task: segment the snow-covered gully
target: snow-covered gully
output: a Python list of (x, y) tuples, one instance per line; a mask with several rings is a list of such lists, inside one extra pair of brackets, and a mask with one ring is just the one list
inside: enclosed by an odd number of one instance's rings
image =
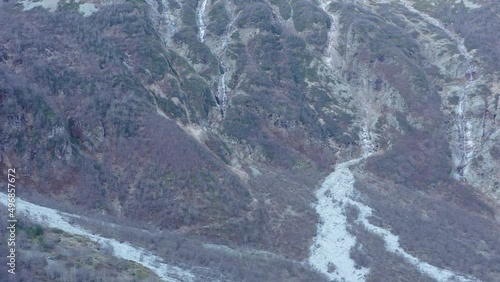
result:
[(465, 56), (467, 65), (467, 72), (468, 80), (465, 84), (457, 106), (458, 120), (457, 126), (458, 128), (458, 135), (459, 149), (458, 159), (457, 170), (459, 177), (463, 177), (471, 160), (473, 159), (475, 153), (474, 151), (475, 143), (472, 137), (471, 127), (472, 125), (468, 122), (466, 114), (467, 110), (468, 101), (467, 90), (468, 86), (472, 83), (473, 77), (473, 69), (470, 64), (471, 58), (468, 53), (463, 52), (462, 48), (459, 48), (461, 54)]
[(201, 43), (202, 42), (204, 42), (204, 37), (206, 29), (206, 26), (204, 21), (204, 17), (205, 11), (207, 4), (208, 0), (203, 0), (203, 1), (199, 10), (198, 11), (197, 18), (198, 16), (199, 35)]
[(349, 253), (356, 243), (356, 237), (349, 232), (346, 211), (347, 206), (357, 207), (360, 212), (358, 218), (355, 223), (363, 226), (366, 230), (383, 238), (386, 250), (400, 256), (413, 265), (421, 272), (438, 281), (479, 281), (472, 277), (468, 277), (443, 269), (433, 266), (406, 252), (399, 244), (399, 237), (385, 229), (370, 223), (369, 219), (372, 215), (372, 209), (356, 199), (357, 191), (354, 187), (354, 177), (349, 168), (357, 164), (370, 155), (365, 153), (363, 157), (338, 164), (335, 169), (325, 180), (316, 194), (318, 199), (316, 210), (320, 218), (317, 235), (311, 248), (309, 263), (334, 281), (365, 281), (370, 270), (356, 265)]
[(366, 268), (356, 268), (356, 263), (350, 258), (350, 250), (356, 245), (356, 237), (349, 233), (345, 211), (347, 203), (353, 195), (354, 190), (353, 186), (354, 182), (353, 176), (349, 169), (349, 166), (356, 164), (362, 159), (358, 158), (337, 165), (334, 170), (325, 180), (316, 194), (318, 201), (316, 206), (316, 210), (320, 218), (320, 222), (317, 228), (317, 235), (311, 248), (311, 254), (309, 259), (309, 263), (333, 280), (344, 281), (364, 281), (370, 270)]
[[(137, 247), (125, 242), (122, 243), (117, 240), (103, 237), (97, 234), (94, 234), (80, 226), (70, 223), (72, 219), (77, 218), (85, 219), (83, 217), (58, 211), (50, 208), (44, 207), (25, 201), (20, 198), (16, 198), (16, 213), (23, 214), (33, 221), (50, 228), (57, 228), (69, 233), (85, 237), (104, 246), (111, 246), (113, 249), (113, 255), (123, 259), (133, 261), (144, 266), (154, 272), (164, 281), (174, 282), (183, 281), (195, 281), (195, 276), (190, 272), (178, 267), (165, 264), (161, 258), (142, 248)], [(0, 201), (4, 206), (7, 202), (7, 195), (0, 192)]]

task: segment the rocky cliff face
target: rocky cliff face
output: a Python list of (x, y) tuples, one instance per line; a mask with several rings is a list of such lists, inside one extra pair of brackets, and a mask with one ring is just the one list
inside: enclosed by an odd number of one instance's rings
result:
[[(269, 251), (290, 260), (271, 260), (286, 265), (288, 271), (258, 280), (303, 279), (313, 273), (320, 279), (345, 279), (350, 268), (325, 262), (324, 269), (314, 264), (298, 271), (295, 261), (314, 261), (311, 247), (322, 226), (321, 195), (314, 192), (335, 168), (342, 168), (353, 182), (347, 189), (330, 187), (333, 199), (344, 197), (344, 204), (337, 206), (343, 234), (354, 237), (345, 254), (359, 273), (354, 279), (380, 281), (390, 276), (413, 281), (455, 276), (492, 282), (500, 270), (491, 267), (500, 256), (496, 215), (499, 203), (500, 153), (498, 122), (500, 86), (498, 2), (482, 0), (320, 1), (292, 0), (249, 1), (171, 0), (68, 2), (68, 1), (2, 2), (0, 12), (0, 41), (1, 165), (4, 171), (13, 166), (21, 171), (19, 195), (66, 202), (69, 209), (80, 207), (153, 228), (193, 236), (197, 240)], [(238, 280), (238, 273), (214, 265), (214, 272), (226, 273), (228, 279)], [(400, 240), (392, 250), (383, 236)], [(352, 192), (335, 194), (335, 188)]]

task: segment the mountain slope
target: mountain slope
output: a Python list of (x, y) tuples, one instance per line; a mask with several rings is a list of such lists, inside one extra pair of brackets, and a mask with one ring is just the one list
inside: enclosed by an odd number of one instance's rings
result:
[[(209, 275), (260, 281), (295, 279), (305, 281), (307, 274), (322, 279), (422, 281), (450, 279), (454, 275), (473, 280), (494, 281), (500, 270), (495, 265), (500, 255), (497, 219), (500, 175), (498, 115), (499, 82), (498, 47), (498, 4), (494, 1), (371, 1), (314, 1), (298, 0), (212, 1), (174, 0), (66, 2), (62, 1), (4, 2), (0, 4), (0, 91), (1, 171), (14, 167), (20, 171), (18, 195), (35, 202), (43, 200), (63, 211), (105, 215), (128, 224), (183, 235), (193, 242), (265, 250), (291, 261), (271, 260), (270, 265), (286, 264), (288, 272), (251, 277), (219, 264)], [(314, 251), (324, 232), (323, 251), (339, 250), (347, 264), (327, 258), (318, 266)], [(195, 266), (205, 265), (197, 256), (185, 255)], [(340, 249), (335, 240), (344, 238), (351, 241)], [(335, 223), (338, 237), (327, 239)], [(356, 278), (345, 273), (354, 270)]]

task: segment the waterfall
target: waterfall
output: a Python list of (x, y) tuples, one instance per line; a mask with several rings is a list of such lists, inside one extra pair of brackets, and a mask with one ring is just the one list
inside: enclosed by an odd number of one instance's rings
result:
[(199, 33), (200, 41), (203, 42), (204, 42), (204, 37), (206, 29), (206, 27), (203, 16), (204, 16), (205, 11), (208, 0), (203, 0), (203, 1), (199, 10), (198, 11), (198, 19)]
[(467, 50), (461, 38), (448, 29), (438, 20), (413, 8), (412, 4), (404, 0), (400, 0), (403, 5), (409, 10), (419, 15), (427, 22), (439, 28), (447, 34), (455, 43), (460, 54), (465, 58), (467, 82), (464, 85), (463, 90), (456, 108), (458, 122), (456, 124), (458, 133), (456, 137), (458, 144), (458, 150), (454, 150), (454, 163), (456, 167), (455, 177), (463, 180), (469, 164), (475, 154), (475, 149), (476, 143), (472, 135), (472, 126), (467, 118), (468, 97), (467, 92), (468, 86), (472, 84), (474, 79), (473, 75), (475, 70), (471, 63), (473, 58), (473, 57)]
[[(223, 63), (221, 63), (223, 71), (219, 78), (219, 87), (218, 92), (222, 100), (220, 106), (220, 110), (223, 117), (227, 108), (228, 99), (227, 95), (226, 72), (227, 70)], [(223, 40), (222, 49), (222, 50), (219, 56), (219, 61), (223, 62), (222, 61), (222, 58), (225, 56), (229, 39), (229, 35), (231, 31), (233, 24), (238, 17), (241, 12), (240, 10), (236, 16), (235, 15), (229, 24), (228, 24), (225, 35)]]

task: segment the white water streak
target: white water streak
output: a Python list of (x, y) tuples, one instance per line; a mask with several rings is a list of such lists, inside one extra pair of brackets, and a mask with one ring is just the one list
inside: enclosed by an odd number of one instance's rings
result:
[(206, 26), (204, 20), (204, 15), (206, 7), (208, 0), (203, 0), (203, 1), (199, 10), (198, 11), (198, 17), (199, 33), (200, 41), (203, 42), (204, 42), (204, 37), (206, 30)]
[(457, 178), (462, 178), (466, 171), (470, 162), (474, 156), (476, 149), (475, 150), (476, 145), (472, 135), (472, 125), (468, 122), (467, 115), (468, 98), (467, 93), (467, 88), (473, 81), (473, 73), (475, 70), (471, 64), (473, 57), (467, 50), (464, 44), (464, 40), (449, 30), (438, 20), (414, 8), (411, 3), (405, 0), (401, 0), (401, 2), (406, 8), (422, 17), (426, 22), (439, 28), (447, 34), (455, 43), (460, 54), (465, 57), (465, 62), (467, 66), (466, 73), (468, 81), (464, 86), (463, 93), (460, 98), (456, 109), (458, 114), (458, 121), (457, 126), (458, 134), (457, 139), (459, 146), (459, 152), (453, 152), (458, 155), (455, 159), (455, 164), (458, 170)]
[[(16, 198), (16, 213), (20, 213), (25, 215), (30, 219), (49, 228), (57, 228), (69, 233), (85, 237), (104, 246), (112, 246), (114, 256), (127, 260), (133, 261), (149, 269), (159, 276), (164, 281), (194, 281), (194, 275), (190, 272), (181, 268), (165, 264), (161, 258), (146, 250), (132, 245), (126, 242), (122, 243), (114, 239), (106, 238), (102, 237), (98, 234), (94, 234), (78, 225), (70, 223), (73, 219), (77, 218), (86, 219), (83, 217), (58, 211), (50, 208), (44, 207), (25, 201), (20, 198)], [(7, 195), (0, 192), (0, 203), (7, 203)]]
[(164, 44), (167, 44), (170, 39), (175, 33), (177, 31), (175, 17), (172, 13), (167, 0), (160, 0), (161, 4), (156, 0), (145, 0), (150, 5), (151, 9), (149, 14), (157, 32), (158, 32)]
[[(224, 73), (221, 74), (219, 78), (219, 87), (218, 91), (221, 98), (222, 99), (220, 107), (223, 116), (227, 108), (228, 99), (227, 95), (226, 72), (226, 68), (223, 63), (222, 64), (221, 62)], [(241, 10), (231, 21), (228, 25), (227, 28), (224, 38), (222, 48), (221, 55), (220, 53), (219, 60), (222, 62), (222, 58), (225, 56), (229, 40), (229, 35), (231, 31), (233, 24), (238, 17), (241, 12)]]
[(325, 51), (325, 55), (323, 59), (325, 63), (328, 67), (332, 67), (335, 62), (334, 58), (335, 59), (338, 58), (337, 51), (335, 50), (337, 33), (334, 23), (335, 22), (333, 17), (328, 10), (328, 5), (332, 2), (328, 0), (321, 0), (320, 3), (320, 7), (331, 19), (331, 25), (327, 35), (328, 37), (328, 42), (327, 47)]

